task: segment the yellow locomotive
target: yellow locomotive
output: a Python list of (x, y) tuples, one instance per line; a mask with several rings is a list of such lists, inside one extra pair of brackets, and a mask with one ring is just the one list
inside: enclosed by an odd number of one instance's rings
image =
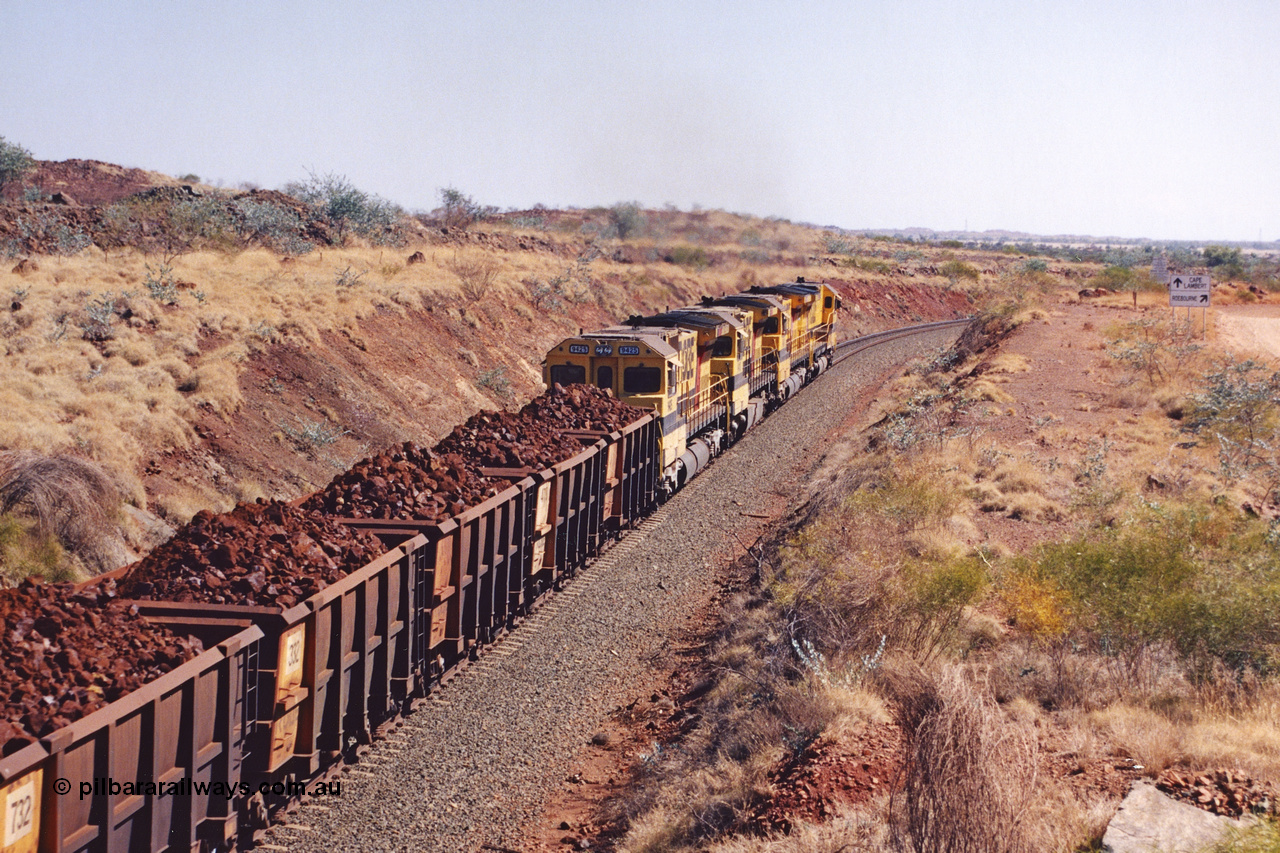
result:
[(548, 386), (583, 383), (607, 389), (626, 403), (650, 409), (661, 419), (662, 489), (667, 495), (676, 490), (771, 410), (828, 367), (835, 347), (834, 324), (840, 301), (830, 286), (800, 279), (793, 283), (753, 287), (739, 294), (703, 299), (702, 303), (645, 317), (633, 316), (623, 324), (566, 338), (549, 352), (544, 363), (544, 379)]

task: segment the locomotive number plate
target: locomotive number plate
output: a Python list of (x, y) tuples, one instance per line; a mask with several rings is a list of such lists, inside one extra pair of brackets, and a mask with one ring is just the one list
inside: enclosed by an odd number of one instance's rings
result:
[(590, 346), (583, 344), (569, 344), (569, 352), (572, 354), (590, 354)]
[(640, 354), (640, 347), (632, 345), (621, 345), (619, 348), (619, 355), (632, 356)]

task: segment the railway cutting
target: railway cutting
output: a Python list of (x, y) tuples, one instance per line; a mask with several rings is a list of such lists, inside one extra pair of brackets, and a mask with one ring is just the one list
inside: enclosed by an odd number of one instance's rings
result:
[(263, 836), (263, 848), (299, 851), (391, 849), (439, 850), (530, 849), (549, 793), (564, 783), (572, 760), (610, 712), (644, 690), (655, 660), (697, 628), (720, 578), (719, 568), (740, 545), (797, 498), (802, 475), (819, 461), (826, 438), (851, 424), (882, 381), (909, 360), (951, 343), (958, 331), (955, 325), (883, 340), (856, 353), (768, 419), (541, 607), (521, 626), (464, 669), (345, 774), (342, 797), (312, 800)]

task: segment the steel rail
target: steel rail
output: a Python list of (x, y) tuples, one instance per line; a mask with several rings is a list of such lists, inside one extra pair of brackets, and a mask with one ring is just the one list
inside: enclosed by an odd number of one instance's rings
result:
[(971, 317), (953, 319), (902, 327), (866, 335), (840, 342), (835, 347), (835, 357), (832, 364), (837, 364), (849, 357), (878, 344), (934, 330), (966, 325), (973, 321)]

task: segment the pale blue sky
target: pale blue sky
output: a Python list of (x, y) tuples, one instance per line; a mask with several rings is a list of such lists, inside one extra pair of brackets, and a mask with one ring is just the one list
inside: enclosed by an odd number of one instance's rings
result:
[(69, 0), (0, 0), (0, 134), (44, 159), (89, 158), (218, 181), (276, 187), (314, 171), (335, 172), (412, 210), (436, 207), (439, 187), (450, 186), (498, 207), (607, 205), (620, 201), (718, 208), (851, 228), (1004, 229), (1166, 239), (1280, 240), (1280, 3), (993, 0), (969, 2), (460, 2), (153, 2)]

